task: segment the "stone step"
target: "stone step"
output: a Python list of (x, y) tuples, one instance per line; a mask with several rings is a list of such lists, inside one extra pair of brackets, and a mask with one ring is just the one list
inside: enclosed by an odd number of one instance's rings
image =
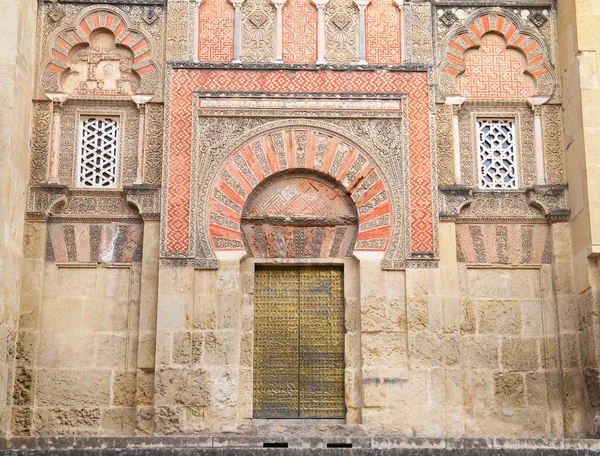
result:
[(455, 438), (356, 437), (335, 435), (275, 436), (216, 435), (212, 436), (121, 437), (18, 437), (0, 440), (0, 456), (18, 455), (103, 456), (158, 456), (162, 455), (183, 456), (197, 455), (202, 456), (253, 456), (257, 455), (282, 456), (339, 456), (343, 455), (362, 456), (372, 455), (379, 456), (531, 456), (535, 455), (600, 456), (600, 440), (570, 439), (512, 439), (490, 438), (469, 439)]

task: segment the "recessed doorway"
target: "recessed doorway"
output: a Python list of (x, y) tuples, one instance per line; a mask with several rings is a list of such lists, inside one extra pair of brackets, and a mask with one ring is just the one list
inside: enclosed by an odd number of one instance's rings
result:
[(341, 419), (345, 418), (344, 363), (344, 297), (343, 268), (335, 266), (300, 266), (278, 267), (256, 265), (254, 285), (254, 357), (253, 416), (258, 419)]

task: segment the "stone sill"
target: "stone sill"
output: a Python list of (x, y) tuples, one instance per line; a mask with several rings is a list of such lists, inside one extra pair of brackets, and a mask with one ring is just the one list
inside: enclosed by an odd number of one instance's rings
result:
[[(340, 444), (352, 444), (352, 452), (367, 455), (390, 456), (410, 453), (430, 456), (434, 454), (461, 454), (472, 456), (483, 454), (489, 455), (514, 454), (520, 456), (538, 454), (567, 454), (575, 456), (600, 455), (600, 440), (590, 439), (545, 439), (487, 438), (416, 438), (394, 437), (354, 437), (347, 435), (297, 436), (291, 432), (286, 436), (281, 434), (260, 436), (228, 435), (202, 436), (124, 437), (17, 437), (0, 439), (0, 456), (20, 454), (109, 455), (137, 455), (170, 454), (174, 455), (219, 454), (230, 456), (252, 455), (258, 448), (273, 455), (291, 451), (297, 455), (312, 455), (318, 453), (330, 455), (340, 455)], [(270, 446), (279, 445), (287, 442), (288, 448), (263, 448)], [(359, 426), (348, 426), (361, 432)]]

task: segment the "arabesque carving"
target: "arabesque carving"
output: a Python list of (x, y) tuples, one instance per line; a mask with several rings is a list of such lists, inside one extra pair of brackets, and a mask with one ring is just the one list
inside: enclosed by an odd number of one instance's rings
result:
[(35, 101), (34, 106), (32, 124), (31, 157), (30, 172), (30, 179), (32, 183), (42, 183), (46, 182), (48, 175), (48, 160), (50, 152), (50, 148), (52, 121), (52, 103), (48, 101)]
[(246, 0), (242, 7), (242, 50), (241, 57), (242, 61), (255, 62), (269, 62), (273, 60), (275, 56), (275, 9), (269, 0)]
[(358, 11), (352, 0), (329, 0), (326, 7), (326, 26), (325, 57), (327, 62), (336, 63), (350, 63), (357, 62), (358, 58), (357, 33), (358, 33)]
[(563, 142), (563, 136), (562, 113), (561, 106), (557, 105), (544, 105), (542, 111), (543, 139), (545, 163), (546, 182), (549, 184), (563, 184), (566, 182), (564, 165)]

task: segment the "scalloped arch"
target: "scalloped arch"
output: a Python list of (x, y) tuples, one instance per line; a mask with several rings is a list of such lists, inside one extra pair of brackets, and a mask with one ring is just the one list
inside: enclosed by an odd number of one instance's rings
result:
[(473, 16), (466, 27), (459, 27), (447, 40), (447, 45), (443, 48), (442, 63), (440, 67), (440, 89), (445, 96), (454, 96), (459, 95), (456, 85), (456, 78), (465, 72), (465, 53), (469, 50), (480, 48), (483, 37), (489, 34), (496, 34), (502, 36), (507, 44), (507, 49), (513, 49), (519, 51), (525, 58), (525, 65), (524, 73), (534, 78), (536, 84), (535, 95), (540, 96), (551, 96), (554, 92), (556, 84), (556, 77), (549, 59), (549, 51), (543, 41), (535, 32), (526, 29), (514, 15), (504, 11), (500, 12), (480, 11)]
[(251, 140), (228, 157), (219, 171), (210, 191), (206, 221), (211, 244), (215, 251), (244, 249), (239, 225), (244, 204), (254, 189), (269, 176), (286, 170), (303, 169), (315, 171), (327, 175), (345, 189), (356, 204), (359, 227), (355, 250), (385, 251), (389, 243), (392, 226), (390, 194), (380, 173), (368, 156), (342, 137), (335, 134), (303, 127), (293, 127), (286, 129), (269, 132)]
[(44, 66), (42, 78), (42, 87), (44, 91), (60, 91), (59, 78), (69, 68), (68, 61), (69, 51), (75, 46), (83, 44), (90, 44), (90, 38), (95, 30), (102, 29), (110, 30), (115, 35), (115, 44), (128, 48), (133, 54), (133, 64), (131, 68), (141, 77), (142, 81), (138, 93), (152, 94), (157, 89), (158, 81), (158, 67), (153, 58), (153, 52), (150, 39), (145, 32), (132, 29), (124, 14), (116, 11), (115, 8), (100, 7), (91, 10), (86, 8), (76, 19), (75, 25), (57, 31), (51, 41), (50, 57)]

